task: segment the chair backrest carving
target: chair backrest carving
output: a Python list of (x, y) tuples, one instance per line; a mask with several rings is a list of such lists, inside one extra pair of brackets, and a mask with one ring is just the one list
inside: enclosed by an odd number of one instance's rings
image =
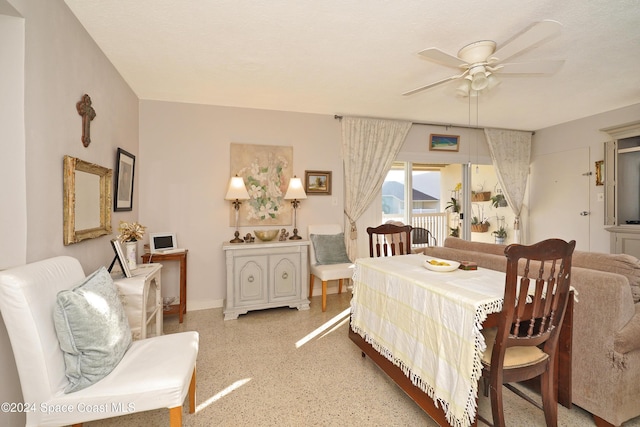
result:
[(369, 245), (370, 257), (393, 256), (411, 254), (411, 231), (412, 227), (409, 225), (400, 226), (392, 224), (383, 224), (377, 227), (368, 227), (367, 232), (369, 236)]
[(497, 335), (492, 357), (492, 366), (494, 357), (500, 357), (509, 346), (537, 346), (544, 343), (544, 351), (550, 355), (555, 354), (560, 328), (568, 301), (570, 289), (572, 255), (575, 248), (575, 241), (567, 242), (560, 239), (548, 239), (530, 246), (513, 244), (504, 249), (507, 260), (507, 269), (503, 309), (499, 319)]

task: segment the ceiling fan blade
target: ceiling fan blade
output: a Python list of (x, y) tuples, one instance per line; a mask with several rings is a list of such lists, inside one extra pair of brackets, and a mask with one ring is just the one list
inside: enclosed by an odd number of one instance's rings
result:
[(550, 20), (546, 20), (535, 23), (508, 41), (502, 46), (497, 49), (492, 56), (498, 59), (499, 63), (507, 59), (523, 52), (530, 48), (534, 47), (550, 38), (560, 34), (563, 25), (558, 22)]
[(467, 71), (466, 71), (460, 75), (452, 76), (442, 80), (423, 86), (404, 93), (401, 95), (406, 96), (411, 95), (431, 88), (445, 83), (450, 81), (464, 77), (467, 73)]
[(565, 62), (564, 60), (547, 60), (543, 61), (528, 62), (516, 63), (511, 63), (501, 64), (500, 68), (496, 71), (500, 74), (553, 74), (557, 72)]
[(419, 55), (423, 56), (428, 59), (435, 62), (448, 66), (452, 67), (459, 68), (467, 64), (459, 58), (455, 56), (449, 54), (436, 48), (429, 48), (419, 52)]

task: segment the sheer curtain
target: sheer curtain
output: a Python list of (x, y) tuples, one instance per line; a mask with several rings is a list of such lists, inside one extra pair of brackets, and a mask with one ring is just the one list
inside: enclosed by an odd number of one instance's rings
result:
[(412, 124), (411, 122), (366, 118), (342, 117), (342, 154), (344, 166), (345, 198), (345, 213), (349, 226), (345, 235), (348, 236), (346, 246), (349, 257), (353, 260), (357, 255), (357, 230), (356, 221), (363, 213), (381, 189), (386, 175), (403, 143)]
[(520, 230), (520, 215), (524, 199), (529, 168), (531, 148), (531, 132), (496, 129), (484, 129), (493, 163), (500, 185), (503, 190), (505, 197), (515, 216), (514, 223), (514, 243), (520, 243), (521, 239)]

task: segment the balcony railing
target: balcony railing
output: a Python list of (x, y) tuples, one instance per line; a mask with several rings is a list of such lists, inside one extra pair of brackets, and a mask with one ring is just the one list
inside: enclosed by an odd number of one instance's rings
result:
[[(417, 228), (424, 228), (430, 231), (435, 238), (438, 246), (442, 246), (445, 239), (450, 234), (449, 225), (449, 212), (440, 212), (438, 213), (425, 213), (413, 214), (411, 222), (412, 227)], [(383, 223), (391, 220), (404, 222), (403, 218), (397, 215), (389, 214), (383, 214)], [(427, 243), (423, 244), (411, 245), (415, 248), (427, 246)]]

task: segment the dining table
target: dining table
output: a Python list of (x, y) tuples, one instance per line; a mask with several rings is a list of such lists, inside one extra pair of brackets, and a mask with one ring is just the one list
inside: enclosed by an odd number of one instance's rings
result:
[[(357, 259), (354, 268), (349, 337), (377, 364), (439, 424), (460, 427), (468, 427), (477, 423), (478, 382), (482, 374), (481, 358), (486, 346), (482, 332), (483, 327), (496, 326), (496, 316), (502, 310), (506, 273), (479, 267), (473, 271), (454, 268), (456, 263), (419, 254), (408, 255)], [(568, 325), (558, 351), (568, 353), (556, 359), (564, 384), (559, 393), (562, 403), (570, 406), (571, 332), (571, 313), (565, 317), (563, 328)], [(453, 266), (447, 271), (432, 271), (426, 262), (433, 259)]]

